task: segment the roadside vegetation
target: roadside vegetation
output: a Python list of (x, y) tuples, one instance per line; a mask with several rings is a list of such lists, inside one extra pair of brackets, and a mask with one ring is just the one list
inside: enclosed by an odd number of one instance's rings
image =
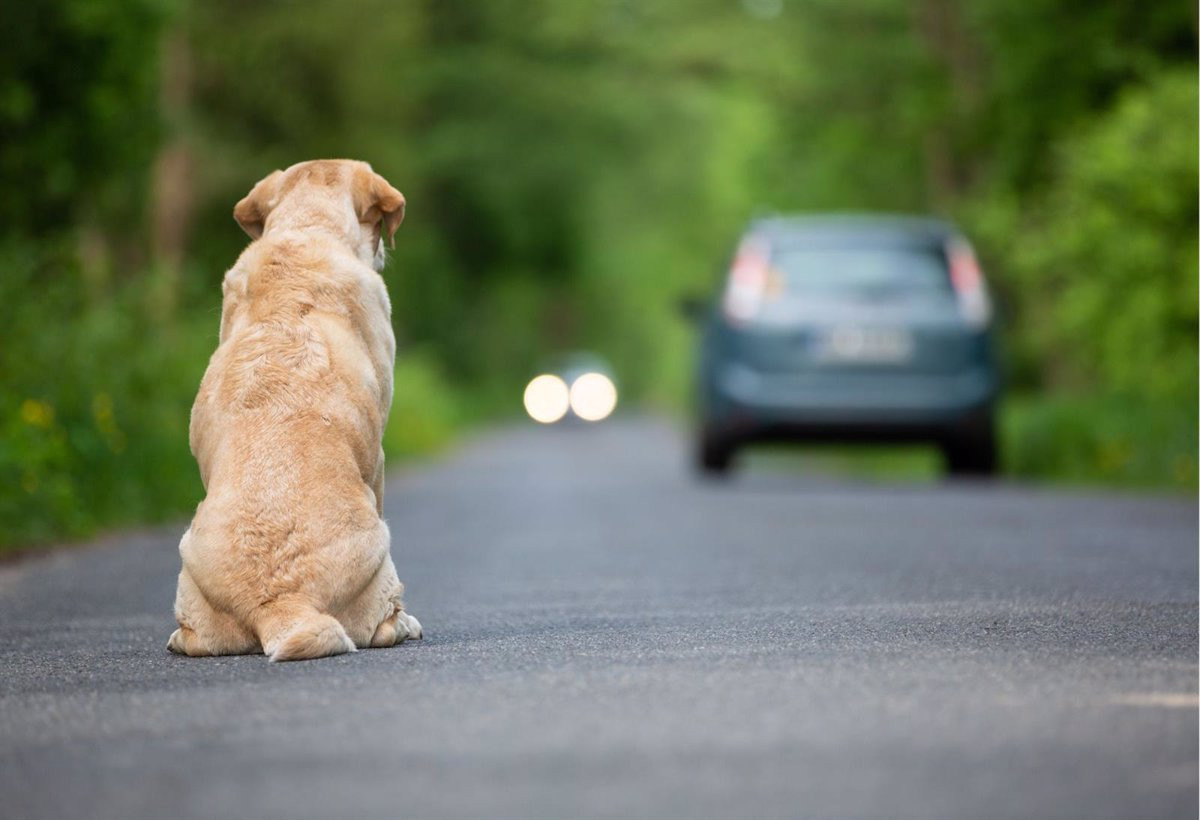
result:
[(419, 457), (448, 444), (462, 427), (515, 412), (523, 383), (549, 355), (570, 348), (594, 349), (614, 363), (625, 407), (639, 402), (678, 412), (687, 404), (693, 332), (675, 312), (680, 295), (712, 292), (733, 239), (748, 218), (763, 211), (868, 210), (941, 213), (958, 221), (975, 240), (1002, 310), (1010, 391), (1003, 418), (1005, 471), (1017, 477), (1195, 490), (1197, 483), (1197, 114), (1195, 9), (1185, 4), (917, 0), (489, 2), (330, 3), (47, 0), (10, 9), (0, 37), (0, 512), (0, 548), (85, 536), (98, 528), (178, 517), (201, 497), (186, 434), (189, 406), (216, 336), (220, 277), (246, 241), (230, 218), (231, 205), (271, 169), (323, 155), (365, 158), (409, 196), (409, 212), (387, 272), (401, 348), (395, 406), (384, 444), (394, 457)]

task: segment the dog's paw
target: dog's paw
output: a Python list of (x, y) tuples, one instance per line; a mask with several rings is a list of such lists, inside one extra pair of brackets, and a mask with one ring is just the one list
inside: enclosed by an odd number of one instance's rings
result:
[(415, 617), (405, 612), (401, 611), (398, 618), (398, 625), (402, 622), (407, 629), (407, 639), (412, 640), (419, 640), (423, 636), (421, 623)]
[(173, 632), (167, 643), (167, 649), (171, 652), (182, 655), (195, 657), (213, 654), (201, 644), (195, 632), (186, 627), (180, 627)]
[(377, 627), (369, 644), (371, 647), (382, 648), (398, 645), (407, 640), (414, 640), (422, 638), (422, 628), (416, 618), (400, 610), (396, 612)]

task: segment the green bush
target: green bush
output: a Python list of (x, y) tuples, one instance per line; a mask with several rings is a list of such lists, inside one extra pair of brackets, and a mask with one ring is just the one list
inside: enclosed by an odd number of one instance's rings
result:
[(420, 351), (411, 353), (401, 350), (395, 370), (394, 397), (383, 441), (386, 456), (390, 459), (402, 459), (424, 456), (437, 451), (450, 442), (461, 419), (460, 398), (446, 382), (433, 357)]
[(985, 255), (1001, 262), (999, 284), (1010, 315), (1007, 337), (1012, 382), (1025, 394), (1009, 402), (1004, 418), (1005, 470), (1017, 476), (1067, 481), (1195, 488), (1197, 440), (1197, 92), (1193, 69), (1163, 71), (1141, 84), (1128, 86), (1109, 109), (1058, 145), (1044, 192), (1033, 198), (998, 196), (969, 208), (968, 224), (981, 239)]
[[(0, 544), (0, 549), (84, 537), (104, 528), (184, 518), (204, 494), (188, 442), (189, 412), (201, 377), (217, 340), (219, 306), (198, 307), (168, 320), (155, 305), (159, 274), (149, 273), (132, 284), (90, 297), (81, 271), (68, 250), (49, 251), (38, 246), (9, 242), (0, 247), (0, 303), (7, 332), (21, 343), (0, 346), (0, 371), (4, 374), (0, 403)], [(430, 453), (449, 442), (459, 421), (459, 400), (427, 354), (401, 355), (396, 371), (396, 396), (384, 442), (389, 455), (401, 459)]]
[(96, 301), (88, 297), (80, 272), (67, 254), (33, 250), (32, 246), (9, 243), (0, 252), (0, 265), (7, 272), (0, 287), (4, 326), (19, 343), (0, 348), (0, 370), (5, 374), (0, 401), (0, 524), (0, 547), (84, 536), (103, 526), (164, 520), (188, 509), (200, 498), (200, 481), (188, 448), (187, 431), (190, 405), (216, 334), (216, 317), (202, 313), (172, 322), (156, 321), (146, 298), (154, 289), (126, 287)]
[(1014, 476), (1061, 481), (1151, 487), (1171, 486), (1195, 491), (1197, 484), (1197, 406), (1089, 397), (1031, 396), (1009, 399), (1001, 416), (1001, 439), (1005, 472)]
[(1194, 70), (1164, 72), (1147, 85), (1130, 89), (1104, 117), (1059, 147), (1059, 170), (1045, 198), (1029, 209), (1012, 246), (1010, 263), (1020, 288), (1024, 324), (1020, 329), (1042, 353), (1048, 377), (1060, 387), (1153, 402), (1196, 403), (1197, 303), (1197, 94)]

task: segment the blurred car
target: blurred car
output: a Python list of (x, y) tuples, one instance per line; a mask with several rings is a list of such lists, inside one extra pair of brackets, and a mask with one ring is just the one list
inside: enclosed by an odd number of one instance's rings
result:
[(599, 422), (611, 415), (617, 405), (617, 392), (611, 369), (605, 361), (593, 353), (577, 352), (563, 356), (544, 372), (534, 377), (526, 386), (523, 397), (523, 404), (529, 417), (542, 424), (553, 424), (574, 419), (586, 422)]
[(865, 216), (776, 217), (755, 221), (744, 232), (728, 270), (720, 300), (702, 310), (704, 321), (698, 374), (699, 424), (696, 447), (698, 467), (711, 474), (728, 472), (740, 447), (766, 440), (930, 442), (940, 446), (951, 474), (992, 474), (998, 465), (994, 412), (1000, 381), (993, 349), (992, 309), (985, 281), (969, 242), (953, 225), (932, 218)]

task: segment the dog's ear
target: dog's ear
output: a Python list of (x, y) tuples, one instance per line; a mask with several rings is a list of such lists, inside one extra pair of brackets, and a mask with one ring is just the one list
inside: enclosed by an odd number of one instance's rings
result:
[(250, 192), (234, 206), (233, 217), (246, 233), (254, 240), (262, 236), (266, 219), (277, 203), (279, 184), (284, 172), (276, 170), (256, 184)]
[(394, 235), (404, 218), (406, 202), (404, 196), (381, 176), (364, 168), (355, 178), (354, 199), (359, 221), (365, 224), (374, 225), (383, 220), (390, 247), (395, 247)]

